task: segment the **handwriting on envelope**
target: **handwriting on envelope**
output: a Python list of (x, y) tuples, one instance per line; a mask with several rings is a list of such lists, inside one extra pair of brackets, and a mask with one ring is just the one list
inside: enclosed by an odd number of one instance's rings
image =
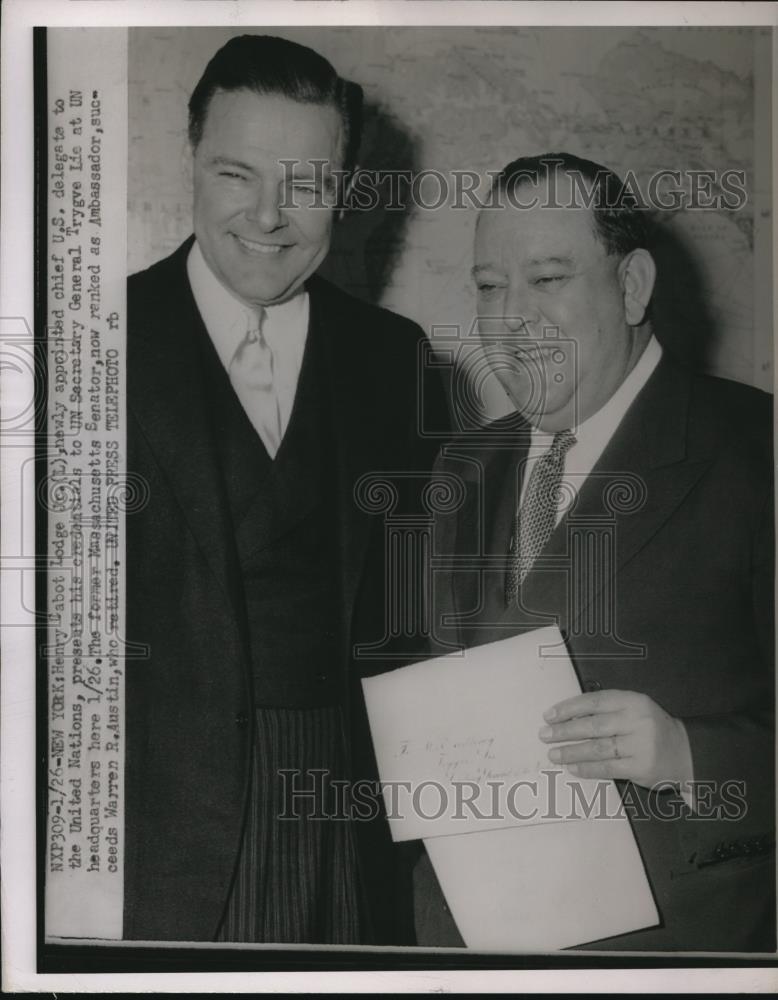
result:
[(557, 627), (549, 627), (464, 651), (460, 655), (436, 658), (363, 680), (367, 709), (392, 835), (396, 841), (559, 821), (575, 816), (577, 802), (599, 793), (596, 783), (574, 779), (548, 761), (547, 748), (538, 737), (543, 712), (557, 701), (580, 693), (581, 689)]

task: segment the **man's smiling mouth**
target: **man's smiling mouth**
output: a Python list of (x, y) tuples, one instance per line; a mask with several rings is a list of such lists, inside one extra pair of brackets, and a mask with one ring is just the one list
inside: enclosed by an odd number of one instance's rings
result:
[(559, 346), (555, 344), (535, 343), (528, 343), (502, 342), (490, 347), (493, 352), (509, 356), (523, 362), (535, 365), (553, 361), (560, 363), (566, 359), (566, 353), (560, 350)]
[(281, 253), (283, 250), (288, 249), (288, 245), (264, 243), (249, 240), (236, 234), (232, 234), (239, 245), (248, 253), (270, 255)]

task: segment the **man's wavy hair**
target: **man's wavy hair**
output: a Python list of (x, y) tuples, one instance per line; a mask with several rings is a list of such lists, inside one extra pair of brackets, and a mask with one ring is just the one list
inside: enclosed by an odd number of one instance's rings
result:
[(522, 183), (541, 184), (557, 171), (581, 179), (580, 186), (577, 182), (574, 189), (580, 197), (580, 204), (591, 209), (594, 221), (595, 233), (609, 254), (623, 256), (638, 248), (646, 248), (650, 239), (649, 214), (634, 193), (615, 173), (603, 165), (563, 152), (518, 158), (509, 163), (493, 180), (493, 188), (502, 193), (513, 193)]
[(190, 98), (188, 135), (192, 148), (196, 149), (201, 139), (210, 100), (217, 91), (249, 90), (261, 95), (280, 95), (299, 102), (334, 107), (340, 114), (343, 126), (343, 168), (350, 173), (354, 169), (361, 136), (362, 118), (362, 89), (358, 84), (342, 79), (326, 59), (310, 48), (276, 36), (246, 34), (231, 39), (212, 57)]

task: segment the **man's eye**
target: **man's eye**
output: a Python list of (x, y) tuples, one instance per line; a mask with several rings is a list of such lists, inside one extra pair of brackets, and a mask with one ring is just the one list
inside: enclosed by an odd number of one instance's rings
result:
[(224, 177), (229, 179), (240, 180), (246, 180), (245, 175), (236, 172), (224, 170), (219, 172), (219, 176)]
[(556, 284), (562, 282), (568, 276), (564, 275), (551, 275), (549, 276), (541, 276), (535, 279), (533, 283), (537, 285), (543, 285), (547, 286)]
[(494, 292), (499, 287), (495, 284), (489, 283), (480, 283), (477, 285), (477, 289), (480, 294), (490, 294)]

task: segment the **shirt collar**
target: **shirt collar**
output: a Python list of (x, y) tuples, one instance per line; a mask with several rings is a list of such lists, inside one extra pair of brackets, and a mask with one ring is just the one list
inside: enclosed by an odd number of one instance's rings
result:
[[(187, 257), (187, 272), (197, 307), (223, 366), (228, 369), (236, 350), (250, 328), (258, 326), (258, 310), (248, 306), (231, 293), (215, 276), (206, 261), (196, 239)], [(309, 313), (308, 292), (303, 290), (282, 304), (265, 307), (266, 317), (262, 325), (263, 333), (274, 353), (278, 351), (291, 353), (297, 362), (301, 359), (307, 333)]]

